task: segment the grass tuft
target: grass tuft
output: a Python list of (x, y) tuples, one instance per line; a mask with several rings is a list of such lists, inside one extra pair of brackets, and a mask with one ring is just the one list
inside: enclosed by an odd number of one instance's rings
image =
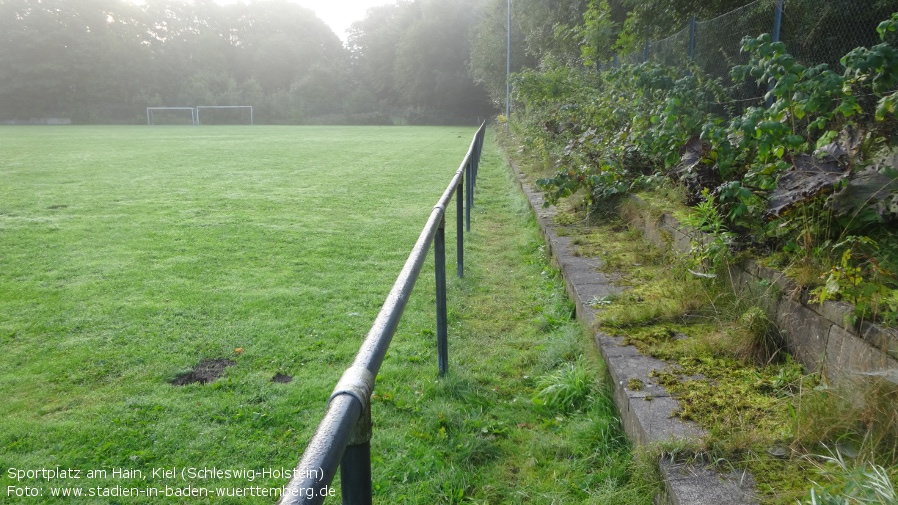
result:
[(784, 357), (783, 350), (784, 344), (775, 325), (769, 319), (765, 310), (754, 305), (740, 315), (730, 334), (731, 341), (730, 346), (737, 358), (759, 365), (766, 365)]
[(575, 362), (564, 364), (558, 369), (537, 379), (536, 384), (537, 391), (533, 399), (534, 403), (549, 410), (564, 413), (574, 412), (582, 409), (593, 396), (597, 387), (597, 380), (599, 376), (595, 370), (590, 368), (581, 358)]
[(828, 454), (815, 456), (822, 483), (815, 482), (805, 503), (820, 505), (860, 504), (869, 505), (893, 505), (898, 503), (898, 491), (896, 491), (895, 476), (891, 475), (885, 467), (861, 460), (851, 462), (837, 449), (833, 450), (826, 447)]

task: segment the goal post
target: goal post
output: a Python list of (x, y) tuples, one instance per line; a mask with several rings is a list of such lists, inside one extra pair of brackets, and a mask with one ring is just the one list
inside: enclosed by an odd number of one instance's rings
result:
[(157, 112), (168, 111), (190, 111), (190, 120), (189, 124), (196, 126), (198, 123), (198, 111), (193, 107), (176, 107), (160, 106), (158, 107), (146, 107), (147, 115), (147, 122), (148, 126), (152, 126), (156, 125), (156, 120), (155, 115)]
[(233, 110), (237, 109), (241, 109), (247, 111), (249, 115), (249, 125), (254, 125), (253, 114), (253, 106), (248, 105), (234, 106), (219, 106), (205, 105), (203, 106), (196, 106), (196, 123), (197, 125), (201, 124), (200, 114), (202, 110), (213, 109), (225, 109), (225, 110), (229, 109)]

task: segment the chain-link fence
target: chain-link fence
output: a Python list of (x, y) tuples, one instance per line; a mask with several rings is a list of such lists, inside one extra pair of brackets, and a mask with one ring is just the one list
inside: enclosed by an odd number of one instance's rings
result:
[(781, 40), (786, 43), (788, 50), (801, 61), (808, 63), (828, 63), (835, 70), (841, 70), (838, 60), (854, 48), (862, 46), (869, 47), (880, 43), (876, 28), (880, 22), (890, 17), (892, 13), (898, 11), (898, 0), (883, 1), (840, 0), (823, 2), (812, 0), (788, 0), (782, 16)]
[[(774, 34), (779, 17), (779, 39), (786, 44), (787, 49), (801, 64), (810, 65), (826, 63), (836, 72), (842, 71), (839, 59), (853, 49), (862, 46), (869, 47), (880, 42), (876, 28), (879, 23), (898, 11), (898, 0), (758, 0), (708, 21), (697, 20), (665, 39), (646, 43), (645, 49), (615, 58), (616, 64), (637, 64), (645, 61), (684, 68), (690, 60), (704, 72), (714, 78), (721, 78), (726, 85), (733, 87), (733, 99), (759, 98), (765, 93), (749, 83), (733, 83), (729, 74), (733, 66), (748, 63), (748, 55), (741, 52), (741, 40), (747, 36), (755, 37), (765, 33)], [(781, 7), (780, 16), (776, 13)]]
[(690, 39), (691, 27), (687, 27), (666, 38), (648, 45), (648, 51), (652, 61), (671, 66), (679, 66), (683, 64), (688, 57), (690, 46)]
[(746, 36), (757, 36), (763, 33), (773, 33), (777, 0), (759, 0), (709, 21), (697, 21), (695, 32), (695, 52), (693, 60), (703, 71), (712, 76), (727, 78), (733, 66), (748, 63), (748, 55), (741, 52), (741, 41)]

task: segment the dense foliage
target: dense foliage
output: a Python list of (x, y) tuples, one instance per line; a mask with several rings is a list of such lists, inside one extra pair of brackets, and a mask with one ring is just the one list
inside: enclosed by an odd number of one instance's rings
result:
[(370, 9), (365, 19), (354, 24), (350, 32), (348, 47), (360, 88), (372, 94), (378, 103), (401, 109), (404, 116), (412, 122), (435, 122), (440, 117), (458, 117), (471, 124), (490, 110), (486, 102), (486, 95), (468, 74), (469, 44), (469, 27), (477, 20), (479, 0), (463, 0), (448, 2), (433, 0), (417, 0), (413, 2), (400, 2)]
[(419, 0), (388, 5), (371, 11), (366, 19), (355, 25), (347, 46), (311, 11), (287, 0), (270, 0), (221, 6), (209, 0), (149, 0), (140, 6), (125, 0), (0, 0), (0, 120), (65, 117), (77, 122), (141, 122), (147, 106), (254, 105), (255, 121), (272, 123), (331, 122), (387, 122), (391, 114), (426, 121), (474, 120), (489, 111), (485, 95), (468, 75), (468, 31), (477, 14), (477, 0), (450, 2)]
[(807, 66), (798, 62), (781, 42), (772, 42), (768, 34), (743, 40), (749, 63), (732, 68), (733, 83), (755, 82), (767, 103), (751, 106), (728, 99), (722, 80), (711, 80), (697, 68), (679, 69), (646, 64), (601, 72), (559, 64), (539, 71), (519, 72), (514, 85), (517, 113), (511, 124), (523, 143), (540, 155), (555, 174), (539, 181), (552, 202), (580, 191), (593, 206), (612, 202), (616, 196), (673, 180), (687, 188), (687, 204), (707, 206), (705, 214), (723, 218), (716, 229), (725, 235), (731, 249), (753, 247), (781, 259), (783, 265), (803, 273), (815, 299), (841, 298), (858, 304), (857, 317), (878, 317), (893, 321), (898, 317), (898, 237), (894, 225), (898, 216), (898, 166), (894, 144), (898, 75), (898, 50), (887, 41), (898, 25), (898, 14), (879, 25), (880, 45), (852, 50), (840, 60), (845, 70), (839, 74), (826, 65)]

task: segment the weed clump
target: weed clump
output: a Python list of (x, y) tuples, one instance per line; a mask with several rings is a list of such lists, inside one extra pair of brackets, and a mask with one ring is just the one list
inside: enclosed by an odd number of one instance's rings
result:
[(600, 375), (581, 358), (572, 363), (565, 363), (556, 370), (537, 379), (536, 384), (537, 392), (533, 398), (535, 404), (550, 410), (568, 414), (583, 409), (594, 396), (598, 388), (598, 379)]
[(769, 319), (766, 312), (759, 307), (753, 306), (744, 312), (739, 318), (733, 329), (732, 336), (732, 345), (736, 356), (748, 362), (760, 365), (769, 364), (782, 356), (781, 352), (784, 346), (783, 341), (776, 327)]

